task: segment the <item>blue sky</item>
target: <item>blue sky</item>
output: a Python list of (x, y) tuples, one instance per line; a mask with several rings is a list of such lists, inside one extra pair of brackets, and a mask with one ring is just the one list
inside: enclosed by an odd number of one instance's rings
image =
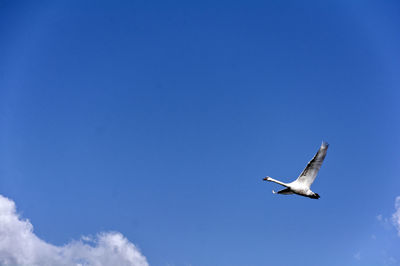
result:
[[(37, 236), (47, 242), (59, 246), (85, 235), (94, 235), (99, 232), (118, 231), (138, 247), (151, 265), (400, 265), (400, 239), (390, 217), (395, 211), (395, 198), (400, 195), (398, 156), (399, 145), (400, 27), (400, 4), (396, 1), (239, 1), (178, 1), (1, 1), (0, 7), (0, 194), (13, 200), (21, 217), (29, 219)], [(321, 196), (320, 200), (271, 194), (279, 186), (260, 180), (266, 175), (286, 181), (296, 178), (317, 150), (323, 139), (331, 144), (326, 159), (312, 189)]]

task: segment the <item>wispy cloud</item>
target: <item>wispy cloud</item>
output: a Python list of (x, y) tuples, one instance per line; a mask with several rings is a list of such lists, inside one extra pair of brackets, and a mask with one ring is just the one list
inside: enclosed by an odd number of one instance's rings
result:
[(395, 201), (395, 213), (393, 213), (392, 217), (392, 221), (397, 230), (399, 237), (400, 235), (400, 196), (398, 196)]
[(71, 242), (63, 246), (57, 246), (50, 244), (39, 238), (33, 232), (33, 225), (27, 220), (21, 219), (17, 213), (15, 204), (12, 200), (0, 195), (0, 265), (27, 266), (97, 266), (108, 265), (131, 266), (148, 266), (148, 262), (135, 245), (121, 234), (117, 232), (99, 233), (95, 238), (86, 237), (82, 237), (81, 240)]
[(362, 253), (358, 252), (353, 255), (354, 259), (359, 260), (361, 260), (361, 254)]

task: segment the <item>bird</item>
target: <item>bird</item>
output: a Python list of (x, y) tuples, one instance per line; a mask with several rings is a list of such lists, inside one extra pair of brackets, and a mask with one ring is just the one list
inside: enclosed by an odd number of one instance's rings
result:
[(283, 186), (287, 188), (276, 192), (273, 189), (273, 194), (279, 194), (288, 195), (295, 194), (307, 197), (314, 199), (318, 199), (320, 198), (319, 194), (313, 192), (310, 188), (316, 177), (326, 156), (329, 145), (327, 142), (323, 141), (319, 149), (311, 161), (309, 161), (307, 165), (298, 178), (294, 181), (289, 183), (285, 183), (268, 176), (262, 179), (265, 181), (274, 182)]

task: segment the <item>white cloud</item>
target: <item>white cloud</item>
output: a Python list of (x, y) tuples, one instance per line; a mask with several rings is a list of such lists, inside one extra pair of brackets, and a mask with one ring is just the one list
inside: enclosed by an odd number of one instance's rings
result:
[(21, 219), (17, 213), (15, 204), (12, 200), (0, 195), (0, 265), (5, 266), (83, 266), (101, 266), (105, 265), (134, 266), (148, 266), (147, 260), (133, 244), (121, 234), (117, 232), (99, 233), (95, 238), (84, 237), (80, 240), (71, 242), (63, 246), (57, 246), (50, 244), (39, 238), (33, 232), (33, 225), (27, 220)]
[(395, 209), (396, 209), (395, 213), (393, 213), (392, 217), (392, 221), (398, 232), (399, 237), (400, 235), (400, 196), (398, 196), (395, 201)]

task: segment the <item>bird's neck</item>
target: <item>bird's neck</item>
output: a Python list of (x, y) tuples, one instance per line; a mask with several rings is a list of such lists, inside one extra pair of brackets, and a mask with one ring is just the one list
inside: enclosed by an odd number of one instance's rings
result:
[(288, 184), (277, 180), (269, 177), (268, 181), (274, 182), (283, 186), (288, 187), (290, 186)]

